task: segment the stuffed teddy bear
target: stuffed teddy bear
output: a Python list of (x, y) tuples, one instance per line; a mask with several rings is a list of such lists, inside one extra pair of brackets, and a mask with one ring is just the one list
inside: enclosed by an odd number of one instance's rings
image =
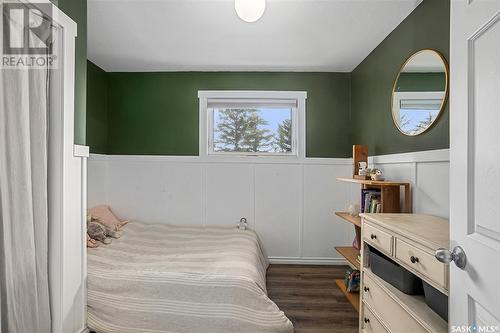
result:
[(121, 231), (115, 231), (99, 222), (99, 221), (88, 216), (87, 219), (87, 232), (90, 238), (101, 242), (104, 244), (111, 244), (111, 238), (120, 238), (122, 234)]

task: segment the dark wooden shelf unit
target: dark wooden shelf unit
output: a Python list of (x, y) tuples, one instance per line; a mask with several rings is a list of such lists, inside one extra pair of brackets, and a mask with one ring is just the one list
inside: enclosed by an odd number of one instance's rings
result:
[[(337, 180), (361, 185), (361, 189), (379, 189), (381, 194), (380, 200), (382, 205), (382, 209), (381, 213), (411, 213), (412, 209), (411, 201), (410, 183), (406, 182), (384, 181), (365, 180), (352, 178), (340, 177)], [(353, 267), (359, 270), (361, 265), (357, 261), (359, 250), (351, 246), (336, 247), (336, 249), (349, 263)], [(354, 225), (358, 245), (361, 244), (361, 218), (358, 216), (353, 216), (346, 212), (334, 212), (337, 216)], [(335, 280), (336, 284), (346, 296), (355, 309), (359, 312), (359, 293), (351, 293), (346, 290), (343, 280)]]

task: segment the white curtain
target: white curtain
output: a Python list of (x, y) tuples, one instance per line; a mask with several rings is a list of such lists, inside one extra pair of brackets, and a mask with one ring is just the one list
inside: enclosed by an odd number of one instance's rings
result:
[(47, 126), (48, 104), (48, 71), (43, 69), (1, 69), (0, 80), (0, 296), (1, 300), (0, 309), (1, 314), (0, 331), (4, 333), (49, 333), (51, 328), (48, 275), (48, 215), (47, 162), (48, 130)]

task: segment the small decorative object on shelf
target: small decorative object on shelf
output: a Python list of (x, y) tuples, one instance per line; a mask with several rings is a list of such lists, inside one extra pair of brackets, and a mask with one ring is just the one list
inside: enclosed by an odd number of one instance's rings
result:
[(348, 211), (351, 216), (355, 217), (359, 216), (360, 209), (358, 204), (350, 204), (348, 207)]
[(360, 242), (358, 237), (356, 237), (358, 236), (354, 237), (352, 244), (352, 247), (357, 250), (360, 250)]
[(351, 293), (355, 292), (359, 292), (360, 282), (360, 271), (356, 269), (348, 268), (345, 274), (345, 276), (344, 283), (347, 291)]
[(362, 179), (360, 180), (370, 179), (371, 169), (368, 168), (367, 163), (368, 162), (358, 162), (358, 173), (353, 176), (356, 179)]
[(367, 179), (368, 173), (367, 174), (368, 162), (368, 147), (364, 145), (353, 145), (353, 178), (358, 179)]
[(378, 181), (382, 181), (384, 180), (383, 173), (380, 169), (376, 168), (370, 170), (370, 176), (372, 180)]
[(361, 162), (358, 162), (358, 175), (361, 176), (366, 176), (370, 170), (368, 168), (367, 162), (363, 162), (365, 161)]

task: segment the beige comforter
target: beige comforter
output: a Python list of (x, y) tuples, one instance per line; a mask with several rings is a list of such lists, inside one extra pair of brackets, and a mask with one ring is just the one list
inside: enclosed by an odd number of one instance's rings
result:
[(293, 326), (284, 314), (267, 296), (265, 278), (268, 263), (255, 233), (251, 231), (242, 231), (235, 228), (201, 227), (183, 227), (161, 224), (146, 224), (138, 222), (132, 222), (124, 228), (124, 235), (111, 244), (88, 250), (88, 325), (90, 329), (99, 333), (129, 333), (143, 332), (196, 333), (256, 333), (293, 332)]

